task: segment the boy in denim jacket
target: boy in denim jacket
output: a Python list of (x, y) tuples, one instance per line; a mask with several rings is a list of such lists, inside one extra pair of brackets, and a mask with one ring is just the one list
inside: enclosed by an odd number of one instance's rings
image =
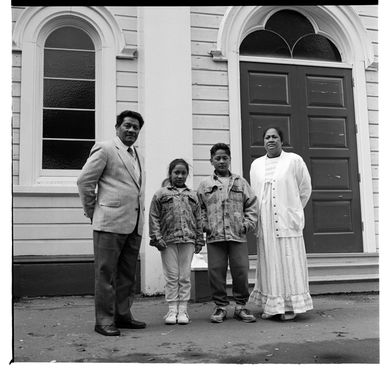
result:
[(200, 182), (197, 193), (201, 204), (203, 229), (206, 233), (208, 260), (208, 274), (212, 298), (216, 306), (210, 318), (212, 323), (221, 323), (226, 318), (229, 302), (226, 291), (226, 279), (227, 269), (229, 263), (233, 282), (233, 297), (236, 304), (233, 318), (246, 322), (256, 322), (255, 318), (245, 307), (249, 297), (248, 280), (249, 263), (246, 239), (246, 233), (256, 229), (257, 219), (257, 199), (252, 189), (245, 179), (238, 175), (232, 174), (229, 170), (231, 158), (229, 146), (223, 143), (217, 143), (210, 150), (211, 157), (210, 161), (214, 168), (214, 174)]

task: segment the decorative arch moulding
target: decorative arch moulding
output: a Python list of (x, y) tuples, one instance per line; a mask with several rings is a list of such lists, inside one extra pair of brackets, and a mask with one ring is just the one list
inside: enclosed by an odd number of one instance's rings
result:
[(23, 12), (17, 21), (14, 30), (12, 40), (12, 52), (22, 52), (24, 43), (33, 42), (37, 40), (36, 32), (40, 33), (47, 24), (59, 24), (68, 21), (72, 19), (72, 23), (82, 22), (89, 25), (99, 35), (109, 38), (103, 42), (109, 44), (113, 43), (115, 46), (116, 57), (120, 59), (135, 59), (137, 56), (137, 49), (126, 46), (123, 32), (112, 13), (105, 6), (95, 6), (87, 7), (81, 6), (77, 7), (67, 6), (54, 6), (50, 7), (27, 7)]
[(363, 61), (366, 68), (372, 69), (377, 67), (374, 61), (374, 50), (367, 32), (359, 16), (351, 6), (332, 6), (232, 6), (228, 8), (224, 16), (220, 25), (217, 38), (216, 49), (210, 51), (213, 61), (220, 62), (228, 61), (230, 55), (238, 55), (240, 43), (245, 36), (257, 27), (263, 26), (269, 17), (276, 11), (285, 9), (296, 10), (309, 19), (319, 34), (329, 38), (335, 43), (339, 50), (344, 62), (352, 63), (358, 60)]

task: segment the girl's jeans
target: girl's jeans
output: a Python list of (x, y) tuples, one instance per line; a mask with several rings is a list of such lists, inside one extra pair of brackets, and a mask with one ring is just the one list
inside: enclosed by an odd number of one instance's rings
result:
[(165, 287), (165, 298), (167, 302), (174, 302), (187, 301), (190, 299), (191, 283), (190, 279), (191, 273), (191, 264), (194, 252), (194, 243), (179, 243), (177, 244), (168, 244), (166, 249), (161, 252), (161, 256), (164, 276), (166, 284)]

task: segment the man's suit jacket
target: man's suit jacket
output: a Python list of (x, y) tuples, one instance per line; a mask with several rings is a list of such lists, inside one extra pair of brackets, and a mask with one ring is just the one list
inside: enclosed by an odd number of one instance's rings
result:
[(83, 207), (86, 216), (92, 219), (93, 229), (100, 231), (128, 234), (133, 232), (138, 221), (138, 234), (142, 234), (144, 215), (144, 190), (145, 176), (143, 168), (143, 158), (135, 149), (140, 166), (141, 172), (141, 182), (136, 179), (134, 168), (126, 148), (117, 136), (113, 140), (97, 143), (92, 147), (89, 158), (83, 167), (77, 182), (80, 197)]

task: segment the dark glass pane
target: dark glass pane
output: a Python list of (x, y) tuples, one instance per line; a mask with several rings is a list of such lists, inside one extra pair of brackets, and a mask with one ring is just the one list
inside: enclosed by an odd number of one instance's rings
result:
[(44, 55), (44, 77), (51, 77), (72, 78), (95, 79), (95, 52), (74, 51), (54, 50), (45, 50)]
[(68, 138), (91, 139), (95, 139), (95, 115), (93, 111), (74, 111), (52, 110), (43, 109), (43, 138)]
[(73, 27), (62, 27), (52, 32), (46, 40), (45, 47), (62, 48), (72, 49), (95, 50), (94, 45), (90, 37), (83, 31), (77, 28)]
[(63, 108), (77, 108), (94, 109), (95, 105), (95, 83), (92, 81), (78, 81), (56, 80), (52, 80), (44, 79), (44, 107)]
[(313, 27), (306, 17), (295, 11), (289, 10), (283, 10), (279, 11), (270, 17), (266, 24), (265, 29), (274, 31), (283, 37), (289, 45), (291, 49), (295, 43), (300, 37), (314, 32)]
[(318, 60), (336, 61), (339, 62), (341, 61), (341, 57), (339, 52), (333, 43), (323, 36), (319, 35), (309, 35), (302, 38), (295, 46), (293, 52), (293, 57), (296, 58)]
[(248, 35), (242, 42), (240, 48), (240, 55), (261, 56), (285, 57), (289, 58), (291, 57), (290, 52), (287, 45), (281, 37), (272, 32), (263, 30), (261, 31), (256, 31)]
[(42, 162), (43, 169), (81, 169), (88, 157), (91, 148), (94, 144), (94, 142), (49, 140), (43, 140), (43, 164)]

